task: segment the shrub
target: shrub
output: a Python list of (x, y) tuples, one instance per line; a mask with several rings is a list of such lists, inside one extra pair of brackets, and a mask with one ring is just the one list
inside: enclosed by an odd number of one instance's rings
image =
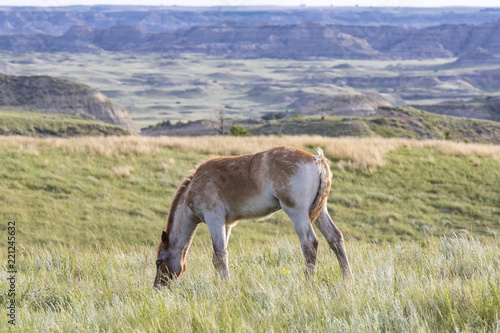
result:
[(236, 136), (250, 136), (251, 134), (246, 128), (241, 125), (232, 125), (230, 129), (230, 131), (231, 135)]
[(262, 116), (261, 115), (261, 119), (266, 120), (270, 120), (281, 119), (285, 117), (286, 115), (286, 113), (284, 112), (269, 112)]
[(373, 119), (372, 122), (379, 125), (384, 126), (389, 125), (389, 121), (386, 119), (388, 118), (380, 117), (379, 118)]

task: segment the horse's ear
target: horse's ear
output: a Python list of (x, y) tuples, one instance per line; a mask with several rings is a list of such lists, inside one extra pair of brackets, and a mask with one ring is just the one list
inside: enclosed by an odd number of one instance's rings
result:
[(166, 246), (168, 243), (168, 235), (164, 230), (162, 233), (162, 243)]

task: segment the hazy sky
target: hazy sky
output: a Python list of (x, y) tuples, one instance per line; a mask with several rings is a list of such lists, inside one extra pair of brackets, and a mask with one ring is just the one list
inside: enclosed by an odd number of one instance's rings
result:
[(355, 5), (364, 6), (382, 6), (401, 7), (410, 6), (414, 7), (461, 6), (477, 6), (481, 7), (485, 6), (496, 7), (500, 7), (500, 0), (398, 0), (204, 0), (107, 0), (0, 0), (0, 5), (9, 6), (13, 5), (20, 6), (64, 6), (77, 4), (82, 5), (109, 4), (121, 4), (160, 5), (169, 6), (173, 5), (194, 6), (223, 6), (268, 5), (297, 6), (301, 4), (308, 6), (329, 6), (332, 4), (335, 6), (351, 6)]

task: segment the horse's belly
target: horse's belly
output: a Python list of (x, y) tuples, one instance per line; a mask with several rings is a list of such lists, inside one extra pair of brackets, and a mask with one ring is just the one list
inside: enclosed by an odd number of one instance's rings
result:
[(282, 208), (281, 207), (278, 199), (273, 196), (271, 197), (265, 197), (251, 198), (242, 203), (236, 207), (228, 207), (228, 217), (231, 222), (236, 220), (261, 218), (273, 213)]

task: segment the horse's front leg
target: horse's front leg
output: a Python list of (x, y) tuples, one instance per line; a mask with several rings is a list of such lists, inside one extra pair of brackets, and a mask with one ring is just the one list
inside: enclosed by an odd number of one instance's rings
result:
[(224, 219), (213, 215), (205, 217), (205, 221), (209, 229), (211, 236), (214, 250), (213, 259), (213, 263), (217, 271), (224, 280), (229, 280), (228, 258), (227, 243), (226, 232), (226, 228)]

